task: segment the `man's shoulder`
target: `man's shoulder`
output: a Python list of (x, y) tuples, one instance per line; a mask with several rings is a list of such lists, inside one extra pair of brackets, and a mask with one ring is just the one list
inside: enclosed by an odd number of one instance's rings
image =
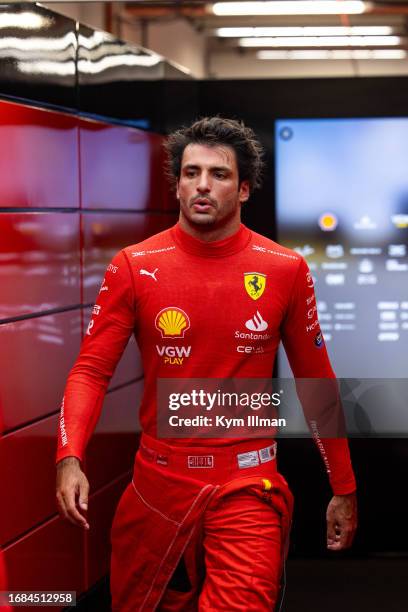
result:
[(175, 242), (172, 236), (171, 228), (170, 228), (153, 235), (142, 241), (128, 246), (123, 249), (123, 251), (130, 260), (141, 258), (151, 255), (162, 254), (176, 250), (175, 249)]
[(297, 268), (303, 258), (297, 252), (282, 245), (262, 235), (252, 231), (252, 238), (250, 244), (250, 248), (253, 253), (257, 253), (262, 256), (267, 260), (276, 263), (286, 263)]

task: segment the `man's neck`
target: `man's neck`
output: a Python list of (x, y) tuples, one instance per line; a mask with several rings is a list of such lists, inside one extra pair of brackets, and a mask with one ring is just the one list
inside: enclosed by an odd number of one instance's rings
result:
[(229, 220), (227, 223), (220, 226), (192, 224), (181, 214), (180, 214), (179, 223), (182, 230), (194, 238), (207, 242), (213, 242), (222, 240), (228, 238), (238, 232), (241, 222), (240, 217)]

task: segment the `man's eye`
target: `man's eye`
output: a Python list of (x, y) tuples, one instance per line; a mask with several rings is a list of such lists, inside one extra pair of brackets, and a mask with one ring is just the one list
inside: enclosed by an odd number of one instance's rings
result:
[(195, 176), (196, 175), (196, 171), (192, 170), (187, 170), (185, 173), (186, 176), (190, 178)]
[(226, 175), (224, 174), (226, 173), (220, 172), (216, 172), (215, 175), (216, 178), (219, 179), (224, 179)]

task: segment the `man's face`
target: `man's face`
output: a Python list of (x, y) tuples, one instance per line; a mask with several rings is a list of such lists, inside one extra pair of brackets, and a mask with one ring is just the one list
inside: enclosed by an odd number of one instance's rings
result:
[(177, 184), (177, 196), (180, 201), (181, 214), (192, 224), (197, 225), (217, 226), (222, 225), (232, 219), (240, 218), (241, 205), (249, 198), (249, 186), (248, 181), (242, 181), (240, 185), (235, 151), (230, 147), (225, 145), (211, 146), (196, 144), (189, 144), (184, 150), (181, 163), (180, 178)]

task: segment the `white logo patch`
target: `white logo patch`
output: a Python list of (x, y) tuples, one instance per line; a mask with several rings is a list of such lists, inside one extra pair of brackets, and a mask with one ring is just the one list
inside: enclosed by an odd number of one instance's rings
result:
[(94, 321), (95, 320), (91, 319), (88, 325), (86, 334), (89, 335), (91, 335), (91, 331), (94, 325)]
[(157, 279), (156, 276), (155, 276), (159, 269), (157, 268), (152, 272), (150, 272), (144, 269), (140, 269), (140, 275), (144, 275), (152, 277), (157, 283)]
[(259, 454), (261, 463), (266, 463), (264, 462), (272, 461), (276, 456), (276, 447), (277, 447), (276, 443), (272, 445), (259, 450)]
[(258, 451), (253, 451), (242, 453), (237, 455), (238, 465), (240, 469), (252, 467), (259, 465), (259, 460)]
[(105, 285), (105, 277), (102, 282), (101, 288), (100, 289), (99, 294), (103, 291), (108, 291), (109, 287)]
[(178, 347), (180, 346), (160, 346), (156, 345), (157, 352), (161, 356), (176, 357), (174, 356), (181, 357), (189, 357), (191, 350), (191, 346), (186, 347), (184, 346)]
[(199, 456), (188, 456), (188, 468), (214, 468), (214, 456), (206, 455), (201, 455)]
[(160, 249), (156, 249), (148, 250), (144, 251), (132, 252), (132, 256), (134, 257), (143, 256), (147, 254), (153, 254), (166, 252), (174, 250), (177, 247), (173, 246), (169, 246), (171, 247), (165, 247)]
[(252, 331), (263, 331), (267, 329), (268, 328), (268, 324), (262, 317), (258, 310), (253, 318), (246, 321), (245, 325), (247, 329), (251, 330)]

